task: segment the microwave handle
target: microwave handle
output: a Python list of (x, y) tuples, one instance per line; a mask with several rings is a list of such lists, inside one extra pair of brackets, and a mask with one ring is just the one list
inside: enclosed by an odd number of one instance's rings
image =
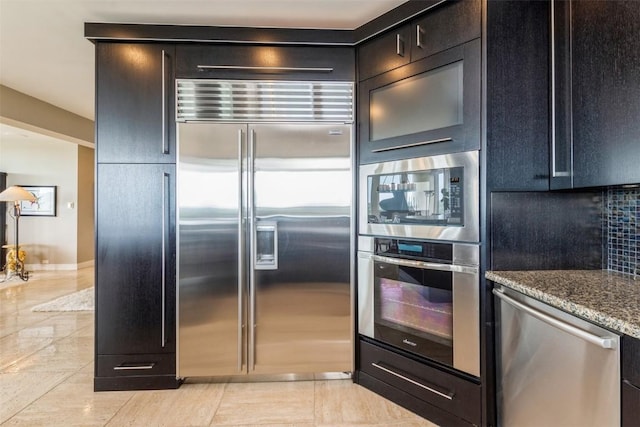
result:
[(456, 265), (436, 263), (403, 259), (394, 258), (377, 255), (373, 255), (372, 258), (375, 261), (402, 266), (412, 267), (416, 268), (452, 272), (461, 273), (478, 274), (478, 267), (470, 266)]

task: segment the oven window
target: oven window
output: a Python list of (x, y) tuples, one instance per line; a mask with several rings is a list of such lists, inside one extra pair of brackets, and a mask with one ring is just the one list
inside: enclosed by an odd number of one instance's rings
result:
[(374, 291), (374, 337), (379, 340), (419, 355), (451, 365), (453, 358), (453, 310), (452, 273), (450, 272), (394, 265), (383, 262), (375, 262), (374, 267), (375, 284)]
[(452, 320), (452, 295), (451, 291), (411, 284), (389, 279), (380, 279), (380, 319), (389, 324), (412, 329), (418, 334), (426, 338), (435, 339), (440, 342), (450, 342), (452, 338), (453, 327)]

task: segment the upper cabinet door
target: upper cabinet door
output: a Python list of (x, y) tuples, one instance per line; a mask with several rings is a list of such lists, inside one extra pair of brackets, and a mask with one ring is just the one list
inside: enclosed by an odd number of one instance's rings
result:
[(352, 81), (355, 77), (355, 55), (353, 47), (319, 46), (234, 45), (196, 44), (183, 44), (176, 47), (176, 77), (198, 79), (295, 80), (308, 81)]
[(366, 42), (358, 47), (358, 80), (361, 81), (407, 64), (411, 61), (411, 45), (410, 26), (407, 25)]
[(557, 1), (553, 3), (552, 23), (553, 27), (552, 64), (553, 68), (552, 91), (553, 119), (551, 169), (551, 188), (575, 188), (640, 183), (640, 168), (637, 163), (640, 158), (640, 38), (640, 8), (637, 1)]
[(115, 43), (97, 42), (96, 47), (96, 146), (98, 163), (175, 163), (174, 75), (173, 64), (175, 47), (168, 45), (133, 43)]
[(425, 15), (412, 23), (411, 28), (411, 60), (414, 61), (431, 55), (481, 36), (481, 0), (459, 0), (457, 1), (448, 1), (436, 7)]
[(640, 181), (640, 4), (636, 1), (577, 1), (572, 3), (573, 120), (574, 162), (574, 187), (636, 183)]

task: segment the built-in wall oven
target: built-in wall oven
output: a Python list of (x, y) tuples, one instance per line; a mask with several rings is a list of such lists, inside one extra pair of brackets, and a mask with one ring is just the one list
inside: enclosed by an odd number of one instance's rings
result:
[(478, 282), (479, 248), (478, 244), (432, 242), (398, 238), (360, 236), (358, 256), (358, 292), (359, 334), (475, 376), (479, 376), (479, 301)]
[(479, 151), (471, 151), (442, 155), (398, 160), (360, 166), (359, 177), (358, 302), (359, 334), (475, 376), (479, 376), (480, 357), (479, 296)]

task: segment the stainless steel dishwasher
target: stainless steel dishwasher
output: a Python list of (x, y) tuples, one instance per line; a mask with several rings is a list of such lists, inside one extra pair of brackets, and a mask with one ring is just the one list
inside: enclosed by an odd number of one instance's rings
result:
[(506, 427), (539, 426), (620, 426), (620, 336), (505, 287), (497, 286), (493, 291), (496, 297), (497, 335), (497, 377), (498, 424)]

